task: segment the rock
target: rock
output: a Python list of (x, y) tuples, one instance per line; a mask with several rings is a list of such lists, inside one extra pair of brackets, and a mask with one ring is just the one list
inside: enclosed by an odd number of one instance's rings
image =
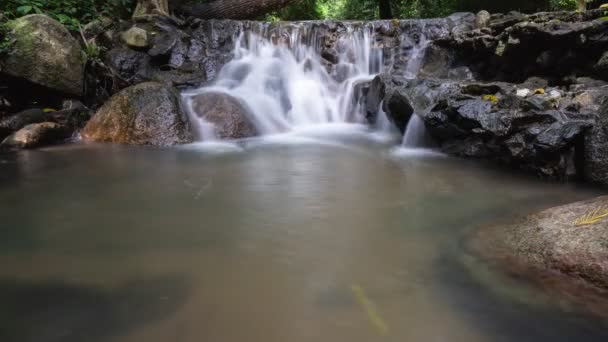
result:
[(113, 23), (112, 19), (107, 17), (101, 17), (103, 18), (96, 19), (84, 25), (83, 29), (83, 33), (86, 39), (91, 39), (96, 37), (106, 31)]
[(205, 93), (191, 98), (192, 108), (193, 112), (205, 121), (212, 124), (214, 127), (216, 137), (222, 139), (236, 139), (252, 137), (257, 135), (257, 131), (253, 123), (250, 121), (248, 111), (244, 104), (229, 95), (220, 93)]
[(146, 82), (125, 89), (115, 95), (101, 107), (88, 123), (81, 133), (82, 137), (88, 141), (108, 142), (122, 144), (168, 146), (193, 142), (193, 136), (187, 116), (182, 110), (180, 102), (180, 97), (176, 89), (164, 84), (153, 82)]
[(11, 52), (4, 61), (3, 72), (13, 76), (21, 78), (57, 91), (78, 96), (82, 95), (84, 68), (82, 61), (82, 50), (77, 40), (72, 37), (65, 27), (56, 21), (44, 15), (35, 14), (19, 18), (9, 23), (11, 30), (10, 35), (15, 41)]
[(605, 51), (597, 62), (594, 66), (594, 68), (598, 73), (602, 74), (604, 78), (608, 78), (608, 51)]
[(40, 109), (36, 108), (20, 112), (0, 120), (0, 139), (4, 139), (10, 134), (19, 130), (27, 125), (35, 123), (39, 123), (47, 121), (47, 114)]
[(484, 243), (500, 250), (493, 252), (512, 262), (519, 262), (543, 271), (554, 271), (568, 276), (575, 280), (584, 282), (599, 288), (608, 289), (608, 220), (605, 216), (608, 212), (608, 197), (601, 197), (595, 199), (552, 208), (530, 216), (512, 225), (497, 227), (481, 233), (482, 240), (480, 244)]
[(126, 31), (121, 34), (121, 39), (130, 47), (137, 49), (147, 48), (150, 43), (147, 31), (141, 28), (136, 27), (132, 27)]
[(600, 184), (608, 185), (608, 93), (608, 89), (603, 88), (603, 92), (598, 92), (588, 91), (578, 95), (575, 101), (578, 107), (591, 107), (593, 109), (595, 104), (599, 104), (596, 113), (598, 113), (598, 120), (589, 133), (585, 135), (584, 150), (584, 166), (585, 178), (589, 181)]
[(520, 97), (524, 98), (531, 94), (531, 90), (526, 88), (522, 88), (524, 89), (517, 89), (516, 94), (519, 98)]
[(475, 23), (475, 28), (480, 29), (488, 27), (490, 22), (491, 16), (489, 12), (485, 10), (481, 10), (476, 14)]
[(401, 132), (405, 132), (406, 127), (414, 111), (406, 94), (402, 90), (402, 85), (407, 81), (398, 77), (392, 77), (388, 75), (378, 75), (372, 82), (369, 89), (366, 101), (366, 106), (368, 114), (377, 113), (380, 104), (382, 104), (382, 108), (386, 113), (388, 118)]
[[(559, 100), (548, 95), (533, 95), (523, 98), (517, 95), (517, 85), (499, 82), (486, 83), (439, 80), (406, 80), (381, 74), (372, 82), (366, 101), (368, 114), (380, 100), (389, 99), (388, 94), (393, 94), (403, 101), (396, 107), (405, 112), (414, 112), (424, 120), (428, 131), (445, 152), (463, 157), (492, 159), (498, 162), (535, 173), (546, 178), (565, 179), (581, 175), (581, 164), (576, 162), (582, 158), (580, 144), (585, 132), (595, 124), (597, 108), (593, 105), (607, 89), (590, 91), (586, 96), (594, 96), (589, 100), (582, 94), (578, 94), (579, 100), (574, 93), (563, 94)], [(395, 112), (395, 108), (390, 108), (385, 102), (385, 111)]]
[(70, 132), (57, 123), (47, 122), (40, 123), (30, 124), (9, 136), (4, 140), (0, 146), (0, 148), (7, 149), (27, 149), (57, 142), (65, 139), (70, 136)]

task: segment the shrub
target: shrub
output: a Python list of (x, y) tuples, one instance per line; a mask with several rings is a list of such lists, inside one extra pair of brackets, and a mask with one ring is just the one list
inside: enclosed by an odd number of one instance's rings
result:
[(106, 1), (86, 0), (5, 0), (7, 2), (4, 9), (4, 13), (8, 18), (13, 19), (22, 16), (35, 13), (42, 14), (47, 14), (66, 26), (69, 30), (78, 31), (78, 24), (89, 22), (101, 16), (120, 17), (129, 14), (133, 6), (134, 0), (110, 0)]

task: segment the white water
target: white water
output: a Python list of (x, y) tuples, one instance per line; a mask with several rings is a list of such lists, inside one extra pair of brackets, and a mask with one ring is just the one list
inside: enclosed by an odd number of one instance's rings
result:
[(403, 140), (403, 147), (410, 148), (420, 148), (427, 147), (426, 140), (426, 130), (424, 122), (418, 115), (414, 114), (411, 118), (408, 124)]
[[(335, 71), (330, 74), (321, 56), (322, 33), (316, 32), (313, 26), (302, 24), (269, 31), (267, 27), (241, 33), (236, 42), (232, 60), (221, 69), (213, 85), (185, 94), (186, 99), (207, 92), (218, 92), (227, 94), (240, 100), (249, 110), (249, 118), (262, 136), (296, 131), (300, 127), (345, 123), (362, 124), (366, 122), (364, 110), (356, 100), (354, 92), (358, 83), (369, 81), (379, 73), (384, 72), (385, 59), (393, 60), (395, 56), (385, 56), (382, 48), (376, 47), (374, 25), (351, 25), (340, 37), (335, 47), (339, 52)], [(413, 37), (403, 37), (403, 42), (412, 46), (404, 77), (415, 77), (420, 66), (424, 51), (428, 44), (425, 37), (419, 37), (415, 43)], [(213, 125), (208, 124), (189, 108), (198, 134), (203, 140), (215, 140)], [(386, 116), (379, 112), (382, 127), (377, 127), (384, 132), (391, 128)]]

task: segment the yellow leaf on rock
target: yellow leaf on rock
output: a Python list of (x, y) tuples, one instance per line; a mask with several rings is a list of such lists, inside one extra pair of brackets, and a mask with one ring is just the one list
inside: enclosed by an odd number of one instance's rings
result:
[(497, 96), (493, 95), (484, 95), (483, 98), (484, 101), (488, 101), (493, 103), (497, 103), (498, 101), (498, 100)]
[(545, 90), (543, 88), (539, 88), (534, 90), (534, 94), (544, 95), (545, 94)]

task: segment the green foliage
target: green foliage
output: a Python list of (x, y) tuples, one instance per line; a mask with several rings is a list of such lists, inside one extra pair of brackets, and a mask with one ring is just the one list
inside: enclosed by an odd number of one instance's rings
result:
[(10, 50), (14, 42), (9, 36), (9, 33), (10, 29), (8, 23), (4, 21), (0, 21), (0, 56), (7, 54)]
[(3, 0), (8, 2), (3, 7), (4, 14), (9, 18), (13, 19), (22, 16), (32, 14), (46, 14), (52, 17), (73, 31), (78, 31), (78, 25), (81, 23), (87, 23), (101, 16), (119, 17), (129, 13), (134, 5), (134, 0), (109, 0), (105, 1), (87, 0)]

